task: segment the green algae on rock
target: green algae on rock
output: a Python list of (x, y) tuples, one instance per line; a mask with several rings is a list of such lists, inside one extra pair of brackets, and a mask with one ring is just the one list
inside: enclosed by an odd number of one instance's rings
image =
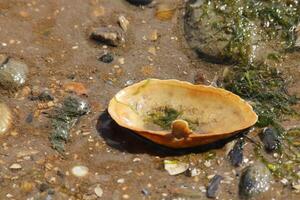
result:
[(300, 6), (298, 1), (282, 0), (269, 0), (271, 1), (255, 0), (250, 1), (248, 0), (193, 0), (188, 3), (187, 8), (187, 12), (185, 20), (185, 32), (187, 40), (193, 49), (202, 57), (214, 62), (222, 62), (227, 61), (247, 64), (267, 59), (270, 55), (280, 53), (294, 46), (296, 41), (295, 30), (300, 20), (299, 14), (300, 12)]
[(65, 99), (61, 108), (56, 109), (55, 113), (52, 117), (51, 115), (52, 121), (52, 132), (50, 138), (51, 144), (52, 142), (52, 147), (61, 153), (63, 152), (65, 148), (65, 144), (68, 140), (69, 136), (69, 132), (70, 130), (79, 119), (82, 116), (86, 114), (90, 111), (90, 107), (86, 100), (83, 99), (76, 96), (70, 96)]

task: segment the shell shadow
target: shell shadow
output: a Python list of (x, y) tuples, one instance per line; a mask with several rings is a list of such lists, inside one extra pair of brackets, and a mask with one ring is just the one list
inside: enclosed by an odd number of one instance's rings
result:
[(214, 143), (197, 147), (181, 149), (174, 149), (159, 145), (147, 139), (136, 134), (132, 131), (127, 129), (120, 126), (114, 121), (106, 110), (99, 117), (97, 123), (96, 128), (100, 136), (105, 140), (107, 145), (122, 152), (125, 152), (133, 154), (141, 154), (145, 153), (151, 155), (163, 157), (167, 156), (171, 156), (182, 155), (192, 153), (200, 153), (208, 151), (214, 149), (218, 149), (223, 147), (226, 143), (244, 135), (245, 131), (242, 132), (233, 137), (228, 138)]

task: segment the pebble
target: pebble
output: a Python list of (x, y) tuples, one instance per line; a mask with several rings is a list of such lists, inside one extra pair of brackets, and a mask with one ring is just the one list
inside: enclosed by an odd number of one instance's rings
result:
[(20, 61), (1, 54), (0, 59), (0, 86), (5, 89), (8, 90), (15, 90), (20, 87), (24, 85), (27, 80), (28, 68), (28, 66), (24, 63)]
[(223, 177), (219, 175), (215, 175), (211, 180), (207, 188), (207, 190), (206, 194), (208, 198), (214, 198), (216, 197), (216, 193), (219, 187), (219, 185), (221, 181), (223, 178)]
[(153, 0), (127, 0), (128, 2), (132, 4), (137, 6), (150, 4)]
[(263, 163), (256, 163), (252, 165), (245, 168), (242, 173), (239, 184), (239, 194), (244, 197), (251, 197), (255, 195), (258, 195), (259, 193), (267, 191), (270, 188), (271, 176), (270, 172)]
[(102, 197), (103, 193), (103, 192), (102, 188), (98, 185), (97, 185), (94, 190), (95, 194), (99, 197)]
[(242, 138), (238, 138), (236, 142), (232, 149), (230, 150), (229, 155), (228, 153), (229, 159), (230, 161), (233, 166), (237, 166), (236, 167), (241, 165), (243, 161), (243, 153), (244, 139)]
[(34, 184), (30, 182), (25, 181), (25, 182), (22, 183), (20, 187), (20, 188), (23, 192), (28, 193), (32, 191), (34, 186)]
[(122, 179), (118, 179), (117, 182), (118, 183), (122, 184), (123, 182), (124, 184), (125, 180), (124, 178), (120, 178)]
[(16, 163), (15, 163), (13, 164), (12, 164), (9, 168), (13, 170), (17, 170), (22, 169), (22, 166), (20, 164)]
[(281, 143), (280, 138), (277, 132), (274, 128), (270, 127), (268, 127), (264, 129), (263, 130), (260, 134), (260, 138), (264, 145), (266, 151), (268, 152), (272, 152), (276, 150), (280, 147)]
[(121, 44), (125, 43), (125, 40), (123, 32), (120, 28), (116, 27), (99, 27), (101, 28), (97, 28), (93, 29), (91, 34), (90, 37), (95, 40), (105, 44), (108, 45), (116, 47), (121, 45)]
[(83, 177), (87, 175), (89, 170), (88, 167), (79, 165), (80, 166), (74, 166), (71, 171), (72, 171), (72, 174), (77, 177)]
[(108, 52), (109, 53), (106, 53), (102, 55), (99, 57), (99, 61), (103, 62), (104, 63), (111, 63), (114, 59), (114, 58), (113, 54)]

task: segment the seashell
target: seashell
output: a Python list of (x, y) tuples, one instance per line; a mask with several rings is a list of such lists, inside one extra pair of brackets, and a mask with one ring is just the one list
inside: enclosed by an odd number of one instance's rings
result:
[(175, 12), (176, 8), (177, 7), (173, 5), (175, 4), (166, 4), (162, 3), (164, 4), (159, 4), (157, 7), (155, 15), (157, 19), (164, 21), (172, 19), (173, 16)]
[(207, 144), (229, 137), (255, 124), (258, 118), (252, 107), (245, 101), (238, 96), (230, 92), (220, 88), (215, 88), (211, 86), (195, 85), (187, 82), (175, 80), (168, 80), (148, 79), (132, 85), (118, 92), (109, 104), (108, 111), (112, 118), (121, 126), (129, 129), (146, 138), (159, 144), (173, 148), (184, 148)]
[(11, 111), (10, 110), (6, 104), (0, 101), (0, 114), (1, 112), (0, 117), (0, 135), (5, 133), (6, 132), (7, 132), (11, 125), (12, 119)]

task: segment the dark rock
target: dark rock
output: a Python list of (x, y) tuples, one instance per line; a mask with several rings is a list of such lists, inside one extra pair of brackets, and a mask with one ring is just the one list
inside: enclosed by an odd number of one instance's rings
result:
[(210, 182), (207, 188), (207, 190), (206, 194), (208, 198), (214, 198), (216, 197), (216, 193), (219, 187), (219, 185), (221, 181), (223, 178), (223, 177), (219, 175), (215, 175)]
[(108, 45), (117, 47), (118, 46), (119, 46), (125, 42), (124, 34), (122, 30), (118, 27), (99, 27), (101, 28), (97, 28), (93, 29), (91, 34), (90, 37), (95, 40), (105, 44)]
[(269, 127), (264, 129), (263, 130), (260, 135), (259, 134), (261, 140), (263, 143), (266, 150), (266, 151), (271, 152), (280, 148), (281, 144), (280, 135), (279, 137), (277, 130), (271, 127)]
[(52, 94), (49, 90), (45, 90), (41, 92), (38, 97), (38, 100), (43, 101), (53, 101), (54, 99), (53, 95)]
[(207, 80), (204, 74), (200, 72), (197, 72), (194, 77), (194, 83), (197, 84), (208, 84)]
[(243, 161), (243, 153), (244, 139), (242, 138), (238, 138), (234, 146), (231, 151), (230, 151), (228, 155), (229, 155), (229, 159), (232, 165), (235, 166), (240, 166), (240, 165)]
[(145, 5), (149, 4), (154, 0), (127, 0), (128, 2), (134, 5), (138, 5), (137, 6), (141, 5)]
[(13, 58), (10, 58), (4, 55), (0, 55), (0, 86), (5, 89), (8, 90), (14, 90), (24, 85), (27, 79), (28, 70), (28, 66), (24, 63), (20, 61)]
[(57, 109), (55, 113), (52, 117), (52, 132), (50, 138), (52, 145), (52, 147), (61, 153), (64, 151), (64, 147), (69, 138), (69, 132), (70, 130), (79, 119), (82, 116), (86, 114), (90, 111), (90, 107), (87, 101), (77, 96), (68, 96), (64, 101), (62, 107)]
[(48, 184), (46, 183), (41, 183), (38, 188), (40, 192), (44, 192), (50, 188)]
[(32, 123), (33, 119), (34, 118), (33, 113), (29, 113), (27, 116), (25, 121), (27, 122), (25, 123)]
[(246, 167), (243, 171), (240, 179), (239, 186), (239, 194), (243, 197), (251, 197), (260, 193), (268, 190), (270, 186), (271, 178), (271, 174), (267, 167), (264, 164), (260, 163), (255, 163), (254, 165)]
[(111, 53), (106, 53), (102, 55), (99, 59), (101, 61), (105, 63), (111, 63), (114, 59), (113, 54)]

